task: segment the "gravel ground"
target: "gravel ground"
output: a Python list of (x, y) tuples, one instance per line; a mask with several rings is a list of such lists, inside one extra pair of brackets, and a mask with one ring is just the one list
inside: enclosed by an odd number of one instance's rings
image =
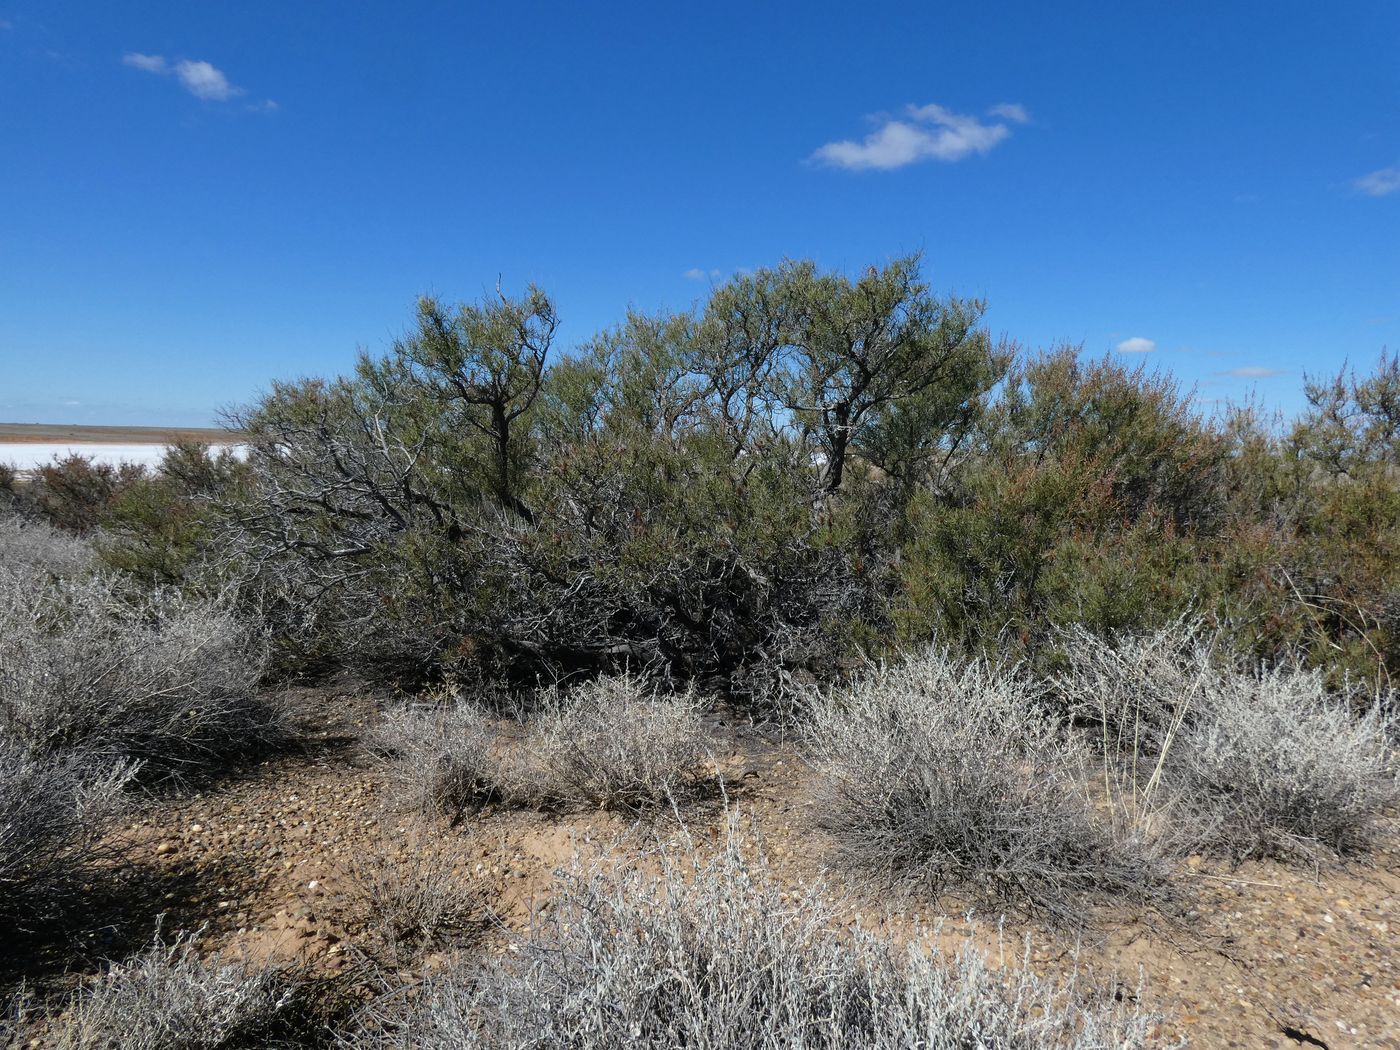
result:
[[(402, 852), (407, 842), (449, 845), (462, 873), (491, 904), (493, 921), (481, 950), (501, 951), (549, 900), (555, 869), (575, 855), (640, 857), (658, 837), (679, 842), (682, 831), (673, 818), (642, 826), (606, 812), (551, 814), (487, 809), (456, 828), (425, 828), (386, 807), (383, 774), (343, 741), (336, 747), (267, 762), (219, 786), (157, 804), (118, 831), (159, 893), (146, 922), (162, 911), (166, 930), (202, 928), (202, 946), (305, 962), (330, 974), (363, 956), (365, 903), (355, 873), (367, 857)], [(1081, 937), (974, 916), (942, 924), (943, 941), (968, 937), (1019, 964), (1025, 937), (1033, 944), (1029, 964), (1044, 972), (1084, 971), (1163, 1014), (1162, 1042), (1184, 1039), (1198, 1047), (1400, 1048), (1400, 964), (1395, 933), (1400, 927), (1400, 860), (1392, 845), (1366, 865), (1313, 871), (1265, 863), (1222, 869), (1192, 857), (1180, 875), (1183, 905), (1180, 914), (1105, 914), (1100, 928)], [(810, 774), (794, 749), (713, 719), (719, 770), (725, 778), (728, 805), (751, 817), (779, 877), (796, 885), (821, 878), (850, 923), (886, 927), (895, 937), (930, 928), (946, 914), (963, 915), (956, 902), (902, 906), (895, 915), (822, 871), (823, 843), (811, 833)], [(714, 841), (724, 821), (721, 804), (701, 804), (684, 814), (695, 842)], [(356, 716), (362, 724), (375, 715), (363, 705)]]

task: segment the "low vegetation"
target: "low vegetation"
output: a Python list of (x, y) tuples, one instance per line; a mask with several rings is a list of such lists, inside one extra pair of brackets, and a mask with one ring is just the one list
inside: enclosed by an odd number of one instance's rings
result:
[(1232, 858), (1344, 855), (1365, 852), (1375, 840), (1383, 816), (1398, 797), (1394, 746), (1396, 718), (1388, 693), (1333, 695), (1322, 672), (1292, 666), (1252, 668), (1203, 637), (1199, 626), (1186, 625), (1149, 635), (1107, 640), (1078, 631), (1067, 637), (1065, 650), (1071, 669), (1059, 679), (1060, 693), (1072, 697), (1083, 719), (1100, 724), (1105, 755), (1116, 781), (1147, 810), (1161, 797), (1175, 810), (1180, 836), (1193, 836), (1197, 847)]
[[(490, 801), (545, 808), (580, 806), (639, 811), (684, 798), (704, 780), (705, 745), (700, 719), (701, 704), (693, 693), (671, 695), (633, 675), (598, 678), (572, 688), (540, 690), (518, 720), (505, 724), (475, 705), (458, 700), (389, 712), (375, 737), (375, 748), (388, 759), (406, 807), (459, 822), (468, 808)], [(504, 734), (517, 738), (513, 746), (502, 739)]]
[(478, 706), (455, 699), (443, 704), (387, 711), (375, 732), (370, 747), (389, 762), (398, 796), (406, 808), (428, 817), (443, 815), (455, 826), (471, 807), (502, 796), (506, 785), (496, 744), (496, 730), (487, 714)]
[(57, 1050), (268, 1050), (328, 1044), (309, 981), (297, 973), (231, 959), (201, 958), (188, 937), (156, 942), (139, 954), (110, 966), (100, 975), (84, 982), (64, 1010), (49, 1022), (50, 1041)]
[(171, 774), (214, 761), (225, 753), (255, 746), (276, 733), (276, 717), (256, 691), (264, 668), (261, 639), (221, 603), (165, 590), (133, 594), (118, 576), (85, 570), (68, 544), (39, 524), (0, 533), (0, 737), (36, 755), (86, 754), (95, 759), (137, 762), (146, 774)]
[(817, 820), (837, 847), (837, 858), (857, 874), (889, 886), (936, 896), (951, 892), (1000, 909), (1019, 905), (1058, 919), (1084, 920), (1086, 904), (1095, 900), (1146, 901), (1158, 894), (1167, 870), (1153, 843), (1131, 829), (1126, 833), (1102, 816), (1091, 796), (1092, 770), (1088, 752), (1062, 724), (1045, 712), (1036, 688), (1023, 675), (979, 662), (961, 662), (942, 650), (933, 650), (863, 676), (851, 686), (812, 695), (808, 737), (822, 780)]
[(355, 1046), (451, 1050), (559, 1045), (580, 1048), (644, 1047), (737, 1050), (785, 1046), (881, 1048), (991, 1046), (1080, 1050), (1145, 1047), (1151, 1018), (1110, 1000), (1088, 1001), (1022, 971), (993, 971), (972, 948), (950, 955), (901, 948), (870, 934), (837, 934), (835, 918), (817, 891), (788, 896), (759, 861), (747, 862), (734, 840), (711, 861), (685, 855), (661, 856), (659, 877), (616, 868), (593, 871), (576, 867), (565, 879), (555, 907), (532, 929), (522, 949), (504, 961), (463, 967), (431, 979), (407, 1009), (376, 1011)]
[(547, 804), (579, 804), (618, 809), (646, 809), (682, 798), (698, 786), (706, 751), (700, 717), (701, 704), (694, 693), (666, 694), (631, 675), (601, 678), (569, 690), (551, 689), (542, 694), (530, 716), (523, 748), (522, 793)]
[(120, 793), (133, 771), (129, 765), (95, 766), (73, 755), (54, 759), (38, 758), (0, 738), (0, 936), (10, 942), (20, 934), (33, 934), (71, 910), (81, 910), (81, 889), (97, 875), (98, 865), (113, 858), (114, 849), (100, 845), (108, 821), (121, 807)]
[(78, 891), (101, 877), (102, 866), (120, 860), (120, 849), (105, 838), (110, 818), (122, 808), (123, 791), (135, 781), (154, 782), (205, 771), (281, 738), (282, 728), (275, 706), (258, 688), (264, 664), (261, 640), (222, 603), (172, 591), (141, 592), (99, 566), (89, 543), (44, 524), (13, 519), (0, 521), (0, 930), (8, 938), (19, 932), (34, 933), (65, 916), (83, 911)]
[(483, 882), (473, 878), (465, 857), (454, 841), (426, 836), (411, 836), (393, 846), (386, 840), (379, 849), (354, 864), (354, 879), (363, 910), (359, 920), (366, 933), (371, 958), (385, 967), (398, 967), (414, 965), (426, 952), (458, 948), (483, 930), (491, 914)]

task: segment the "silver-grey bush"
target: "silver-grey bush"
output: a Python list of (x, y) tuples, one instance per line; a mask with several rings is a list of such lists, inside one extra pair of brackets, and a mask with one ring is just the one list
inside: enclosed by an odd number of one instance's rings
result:
[(22, 929), (32, 930), (54, 917), (77, 886), (92, 874), (93, 866), (107, 854), (96, 847), (105, 820), (114, 811), (121, 788), (133, 771), (129, 765), (94, 767), (75, 756), (37, 757), (0, 739), (0, 935), (9, 936)]
[(169, 942), (156, 941), (150, 948), (125, 961), (112, 964), (104, 973), (83, 983), (66, 1010), (54, 1020), (51, 1035), (56, 1050), (253, 1050), (257, 1048), (304, 1046), (310, 1010), (307, 981), (295, 973), (232, 959), (201, 959), (189, 939), (179, 938)]
[(389, 759), (402, 796), (409, 808), (458, 820), (468, 807), (490, 800), (539, 807), (585, 805), (638, 811), (684, 797), (704, 780), (706, 748), (701, 723), (701, 703), (694, 693), (666, 694), (641, 679), (626, 675), (599, 678), (566, 690), (551, 688), (542, 691), (508, 734), (479, 708), (461, 700), (388, 712), (375, 735), (374, 747)]
[(502, 795), (502, 763), (496, 752), (495, 731), (486, 715), (474, 705), (455, 700), (443, 707), (423, 706), (387, 711), (372, 737), (370, 747), (389, 762), (397, 793), (404, 806), (427, 816), (445, 816), (456, 824), (470, 807)]
[(1124, 1050), (1144, 1046), (1150, 1019), (1102, 1000), (1080, 999), (1027, 973), (994, 972), (970, 949), (949, 956), (896, 945), (865, 933), (835, 933), (835, 919), (816, 890), (787, 895), (760, 863), (747, 864), (733, 842), (715, 859), (663, 858), (659, 878), (633, 871), (573, 869), (547, 918), (540, 921), (518, 953), (479, 969), (469, 965), (429, 980), (413, 1005), (378, 1017), (354, 1042), (360, 1047), (388, 1046), (432, 1050), (566, 1046), (584, 1050), (622, 1047), (703, 1050), (770, 1050), (799, 1046), (810, 1050), (1002, 1047)]
[(149, 773), (175, 773), (224, 753), (252, 747), (278, 734), (278, 719), (256, 690), (265, 665), (264, 640), (221, 604), (168, 591), (144, 596), (128, 596), (118, 578), (82, 570), (82, 563), (52, 531), (44, 542), (34, 539), (37, 527), (0, 529), (0, 738), (37, 755), (80, 751), (96, 759), (139, 760)]
[(1137, 834), (1116, 829), (1091, 799), (1089, 754), (1042, 707), (1035, 687), (1022, 676), (979, 662), (961, 663), (945, 651), (931, 650), (868, 674), (848, 687), (810, 695), (809, 743), (820, 774), (816, 811), (818, 823), (834, 840), (838, 859), (854, 872), (885, 885), (933, 895), (952, 891), (993, 907), (1017, 906), (1076, 921), (1085, 918), (1085, 906), (1095, 898), (1147, 900), (1160, 889), (1166, 871), (1153, 846)]
[(1223, 651), (1196, 627), (1187, 623), (1147, 635), (1102, 639), (1078, 630), (1062, 639), (1068, 667), (1056, 686), (1084, 721), (1094, 724), (1116, 781), (1151, 809), (1160, 797), (1182, 843), (1235, 859), (1363, 852), (1374, 844), (1384, 812), (1396, 799), (1396, 757), (1392, 742), (1394, 723), (1381, 696), (1360, 714), (1351, 699), (1330, 694), (1321, 673), (1296, 667), (1255, 668)]
[(701, 722), (701, 703), (693, 692), (666, 694), (633, 675), (602, 677), (566, 691), (550, 689), (543, 693), (529, 721), (518, 776), (523, 791), (546, 803), (579, 803), (611, 808), (635, 809), (658, 805), (696, 786), (702, 774), (701, 764), (706, 754)]

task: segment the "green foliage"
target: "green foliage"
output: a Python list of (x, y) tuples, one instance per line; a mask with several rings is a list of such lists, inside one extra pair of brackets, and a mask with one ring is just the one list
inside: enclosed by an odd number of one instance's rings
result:
[(72, 453), (36, 469), (26, 485), (18, 486), (12, 474), (9, 483), (10, 491), (16, 496), (17, 509), (26, 516), (38, 518), (57, 528), (80, 535), (90, 534), (100, 525), (114, 503), (127, 488), (146, 476), (145, 468), (138, 464), (125, 463), (114, 465)]
[(933, 298), (907, 258), (852, 282), (795, 262), (735, 279), (693, 314), (629, 317), (570, 356), (549, 362), (555, 309), (540, 291), (451, 309), (424, 299), (413, 331), (381, 359), (363, 358), (353, 377), (278, 386), (236, 421), (249, 438), (249, 485), (228, 510), (245, 589), (311, 647), (384, 668), (438, 667), (532, 676), (633, 665), (684, 678), (728, 677), (754, 660), (803, 665), (839, 665), (886, 617), (881, 590), (888, 580), (884, 477), (898, 477), (910, 492), (934, 453), (962, 439), (1009, 358), (976, 327), (981, 305)]
[(211, 528), (218, 519), (212, 501), (227, 497), (236, 487), (243, 469), (237, 457), (227, 449), (214, 450), (202, 444), (182, 443), (170, 447), (156, 472), (135, 478), (118, 492), (108, 505), (101, 521), (106, 532), (98, 546), (100, 560), (109, 567), (129, 574), (148, 587), (179, 586), (186, 583), (203, 551), (211, 544)]
[(523, 681), (631, 669), (738, 690), (755, 681), (840, 674), (872, 655), (932, 638), (1054, 661), (1056, 628), (1079, 625), (1098, 632), (1151, 629), (1191, 613), (1222, 627), (1242, 650), (1271, 663), (1300, 655), (1340, 684), (1349, 677), (1387, 683), (1400, 650), (1400, 363), (1384, 355), (1376, 371), (1307, 382), (1308, 410), (1290, 429), (1244, 405), (1207, 418), (1172, 378), (1065, 348), (1029, 355), (989, 338), (979, 302), (932, 295), (912, 256), (852, 277), (792, 261), (732, 278), (687, 313), (634, 313), (564, 355), (554, 350), (557, 308), (539, 288), (460, 305), (420, 299), (409, 331), (382, 356), (362, 355), (351, 375), (278, 384), (230, 421), (247, 436), (247, 463), (181, 448), (148, 477), (74, 462), (33, 484), (44, 513), (80, 530), (103, 524), (102, 559), (145, 585), (230, 589), (272, 625), (284, 666), (346, 661), (388, 677), (466, 676)]
[(1017, 363), (997, 398), (981, 418), (973, 447), (952, 473), (951, 499), (927, 488), (912, 501), (902, 532), (906, 535), (896, 618), (902, 640), (915, 641), (943, 635), (986, 647), (1010, 643), (1037, 648), (1053, 626), (1080, 622), (1100, 630), (1165, 622), (1185, 608), (1196, 588), (1194, 556), (1219, 519), (1226, 445), (1168, 379), (1125, 369), (1110, 360), (1086, 361), (1071, 349)]

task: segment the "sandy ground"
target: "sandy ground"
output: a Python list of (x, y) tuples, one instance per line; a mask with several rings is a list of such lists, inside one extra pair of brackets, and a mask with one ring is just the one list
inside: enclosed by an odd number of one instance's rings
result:
[[(1177, 875), (1179, 899), (1169, 912), (1101, 913), (1093, 929), (1070, 934), (1016, 921), (999, 930), (1000, 917), (969, 915), (957, 901), (884, 901), (825, 868), (826, 846), (814, 828), (813, 774), (795, 748), (716, 714), (708, 725), (730, 806), (750, 824), (780, 881), (795, 887), (817, 881), (836, 904), (841, 923), (883, 928), (892, 937), (920, 936), (943, 920), (940, 940), (951, 946), (967, 938), (999, 958), (1057, 976), (1074, 971), (1161, 1014), (1160, 1044), (1215, 1048), (1322, 1046), (1336, 1050), (1400, 1050), (1400, 864), (1392, 844), (1364, 863), (1319, 870), (1264, 863), (1229, 869), (1192, 857)], [(327, 974), (352, 965), (364, 935), (365, 900), (358, 874), (366, 857), (432, 846), (459, 855), (462, 878), (473, 880), (492, 908), (493, 930), (477, 951), (504, 952), (551, 899), (558, 869), (576, 856), (630, 863), (661, 842), (675, 846), (686, 838), (674, 815), (648, 822), (596, 810), (556, 814), (488, 808), (455, 827), (425, 826), (393, 807), (384, 772), (365, 757), (341, 721), (347, 711), (360, 731), (378, 717), (374, 703), (353, 691), (312, 697), (328, 713), (323, 745), (306, 755), (270, 761), (223, 784), (151, 807), (114, 834), (130, 846), (168, 931), (203, 927), (203, 947), (304, 962)], [(717, 842), (726, 819), (722, 805), (701, 802), (681, 812), (691, 842)]]

